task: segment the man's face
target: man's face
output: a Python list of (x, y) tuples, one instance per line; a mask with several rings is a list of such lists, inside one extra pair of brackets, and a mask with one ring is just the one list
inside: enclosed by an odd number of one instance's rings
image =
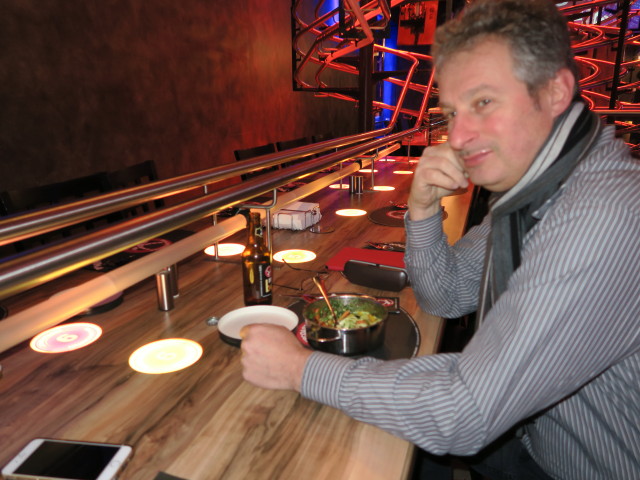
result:
[(526, 172), (552, 129), (554, 114), (550, 105), (548, 88), (541, 89), (536, 99), (530, 96), (526, 84), (515, 77), (510, 49), (502, 40), (490, 39), (481, 42), (471, 49), (457, 53), (445, 61), (438, 73), (438, 83), (440, 91), (440, 103), (445, 116), (449, 117), (449, 127), (448, 142), (460, 160), (471, 181), (492, 191), (501, 192), (512, 188)]

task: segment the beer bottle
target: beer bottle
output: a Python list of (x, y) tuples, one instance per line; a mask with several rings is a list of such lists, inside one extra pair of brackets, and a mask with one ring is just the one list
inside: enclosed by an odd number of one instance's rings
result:
[(245, 249), (242, 254), (243, 285), (244, 291), (244, 301), (245, 305), (268, 305), (272, 303), (272, 279), (271, 254), (265, 243), (261, 221), (259, 213), (250, 212), (248, 218), (248, 242)]

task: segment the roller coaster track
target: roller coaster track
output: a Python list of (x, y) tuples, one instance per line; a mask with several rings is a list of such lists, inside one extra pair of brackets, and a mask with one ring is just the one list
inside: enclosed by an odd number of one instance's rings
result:
[[(427, 121), (419, 111), (405, 105), (408, 91), (434, 97), (421, 100), (423, 104), (437, 104), (437, 88), (415, 81), (416, 71), (433, 71), (432, 57), (411, 51), (389, 48), (374, 42), (374, 30), (384, 29), (391, 21), (391, 9), (410, 3), (406, 0), (340, 0), (338, 6), (320, 14), (325, 6), (324, 0), (293, 0), (292, 15), (295, 27), (293, 38), (294, 69), (293, 76), (295, 88), (352, 102), (358, 102), (357, 87), (343, 86), (353, 82), (349, 77), (357, 78), (359, 72), (354, 54), (364, 47), (373, 44), (374, 57), (393, 55), (405, 60), (410, 66), (401, 71), (377, 70), (376, 79), (401, 87), (395, 104), (388, 104), (379, 99), (373, 101), (374, 108), (392, 111), (389, 129), (394, 126), (400, 114), (415, 118), (425, 128), (429, 128)], [(583, 97), (591, 108), (617, 126), (618, 135), (628, 135), (640, 130), (640, 94), (635, 93), (640, 87), (640, 55), (640, 36), (626, 27), (640, 15), (640, 11), (629, 9), (629, 1), (621, 2), (623, 9), (611, 10), (617, 3), (610, 0), (586, 1), (563, 2), (559, 9), (568, 18), (573, 48), (581, 73), (580, 85)], [(634, 58), (627, 60), (623, 55), (633, 51)], [(631, 97), (633, 101), (621, 100), (621, 96)], [(633, 144), (633, 149), (640, 151), (640, 146)]]

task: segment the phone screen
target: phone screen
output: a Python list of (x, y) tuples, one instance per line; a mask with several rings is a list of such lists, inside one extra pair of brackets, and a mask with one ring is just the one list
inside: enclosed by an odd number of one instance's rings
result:
[(46, 440), (15, 470), (16, 474), (49, 476), (54, 477), (59, 477), (77, 480), (96, 480), (118, 451), (120, 446), (65, 443)]

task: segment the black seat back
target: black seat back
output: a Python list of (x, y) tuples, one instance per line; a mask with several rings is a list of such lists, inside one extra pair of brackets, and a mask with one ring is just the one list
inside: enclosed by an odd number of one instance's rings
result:
[[(94, 174), (46, 185), (22, 189), (8, 190), (0, 192), (0, 214), (4, 216), (25, 214), (30, 211), (45, 209), (54, 206), (76, 201), (80, 199), (102, 194), (110, 190), (105, 171)], [(71, 236), (80, 232), (93, 229), (106, 223), (106, 218), (102, 218), (89, 220), (72, 226), (67, 227), (26, 240), (19, 241), (13, 244), (14, 249), (19, 252), (53, 242), (62, 238)]]
[[(234, 154), (236, 161), (241, 161), (276, 152), (276, 145), (272, 143), (244, 149), (235, 150)], [(279, 169), (277, 165), (241, 175), (243, 181), (265, 173), (275, 171)]]
[[(280, 141), (276, 143), (276, 147), (279, 152), (298, 147), (302, 146), (309, 145), (310, 142), (308, 137), (301, 137), (296, 139), (285, 141)], [(283, 163), (283, 166), (286, 167), (294, 165), (303, 161), (309, 158), (308, 156), (298, 159)]]
[[(110, 191), (120, 190), (152, 182), (157, 181), (158, 177), (154, 160), (149, 160), (140, 163), (125, 167), (115, 171), (108, 172), (107, 177)], [(141, 204), (113, 214), (109, 218), (114, 221), (121, 220), (149, 212), (154, 209), (158, 209), (164, 207), (164, 201), (160, 199), (152, 202), (145, 202)]]

